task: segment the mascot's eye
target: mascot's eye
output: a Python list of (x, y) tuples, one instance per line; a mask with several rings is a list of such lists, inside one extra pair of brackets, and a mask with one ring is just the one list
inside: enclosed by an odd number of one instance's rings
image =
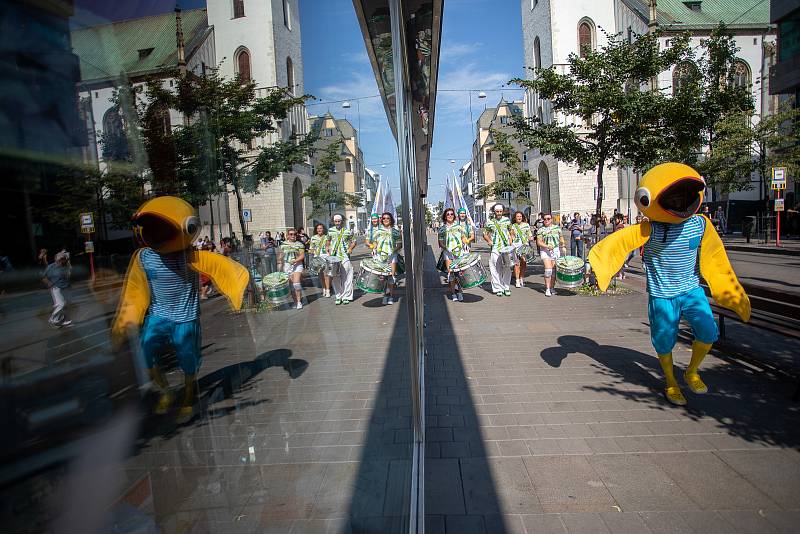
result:
[(649, 190), (643, 187), (639, 187), (635, 193), (634, 200), (635, 204), (642, 210), (646, 208), (650, 205), (651, 196)]
[(198, 216), (189, 216), (184, 221), (184, 229), (187, 235), (194, 237), (198, 233), (200, 229), (200, 222)]

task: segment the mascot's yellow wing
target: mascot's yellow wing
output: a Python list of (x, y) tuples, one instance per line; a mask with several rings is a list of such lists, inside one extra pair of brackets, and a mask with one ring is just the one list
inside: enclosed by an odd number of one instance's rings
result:
[(124, 342), (130, 328), (138, 328), (142, 323), (150, 304), (150, 291), (145, 272), (140, 261), (140, 250), (137, 250), (132, 257), (128, 267), (116, 315), (111, 330), (112, 344), (117, 347)]
[(621, 269), (628, 254), (645, 244), (649, 239), (651, 231), (650, 223), (646, 221), (640, 224), (629, 226), (605, 237), (592, 247), (589, 253), (588, 260), (597, 279), (598, 286), (603, 292), (607, 289), (613, 276)]
[(735, 274), (725, 251), (724, 246), (717, 232), (709, 219), (704, 217), (706, 223), (700, 249), (700, 271), (709, 286), (713, 299), (721, 306), (734, 311), (744, 323), (749, 320), (751, 312), (750, 302), (748, 297)]
[(243, 296), (249, 282), (249, 273), (242, 265), (222, 255), (205, 251), (190, 251), (189, 256), (189, 264), (193, 269), (210, 277), (213, 283), (219, 291), (227, 297), (231, 306), (234, 310), (238, 310), (242, 307)]

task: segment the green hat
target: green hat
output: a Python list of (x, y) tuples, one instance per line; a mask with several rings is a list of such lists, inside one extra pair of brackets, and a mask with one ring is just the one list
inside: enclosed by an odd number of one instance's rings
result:
[(380, 215), (377, 213), (372, 213), (370, 218), (380, 218)]
[(466, 213), (466, 209), (462, 207), (460, 207), (457, 211), (457, 213)]

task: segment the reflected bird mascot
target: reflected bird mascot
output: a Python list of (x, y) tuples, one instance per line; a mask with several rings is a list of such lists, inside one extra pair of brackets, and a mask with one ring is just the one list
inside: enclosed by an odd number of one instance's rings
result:
[(703, 201), (705, 182), (695, 169), (679, 163), (664, 163), (653, 168), (644, 175), (635, 194), (635, 204), (650, 221), (627, 227), (608, 236), (592, 248), (588, 258), (601, 290), (606, 290), (614, 274), (618, 272), (629, 253), (643, 246), (649, 299), (648, 310), (652, 343), (658, 355), (666, 380), (665, 396), (672, 404), (685, 405), (686, 400), (674, 376), (672, 351), (677, 339), (679, 323), (681, 317), (691, 325), (694, 337), (691, 361), (684, 374), (684, 379), (690, 390), (697, 394), (708, 392), (698, 373), (698, 368), (718, 336), (717, 326), (704, 291), (700, 286), (700, 274), (704, 278), (716, 303), (735, 312), (745, 323), (750, 317), (750, 303), (731, 266), (720, 238), (710, 220), (696, 213)]
[(131, 330), (140, 329), (140, 343), (150, 378), (160, 391), (155, 413), (166, 413), (172, 402), (167, 382), (157, 363), (158, 358), (169, 345), (173, 347), (185, 378), (184, 396), (178, 414), (179, 419), (191, 418), (198, 393), (196, 377), (200, 365), (201, 339), (199, 312), (199, 273), (207, 275), (218, 289), (227, 297), (232, 308), (239, 310), (250, 276), (245, 268), (227, 257), (206, 251), (194, 250), (192, 244), (201, 227), (192, 205), (176, 197), (162, 196), (146, 201), (133, 216), (134, 233), (141, 247), (134, 254), (130, 262), (112, 330), (112, 341), (117, 348), (127, 339)]

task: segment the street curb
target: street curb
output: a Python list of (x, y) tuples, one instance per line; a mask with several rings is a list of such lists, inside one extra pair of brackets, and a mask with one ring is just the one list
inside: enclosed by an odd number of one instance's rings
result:
[(758, 253), (765, 254), (785, 255), (792, 256), (800, 256), (800, 250), (781, 248), (776, 247), (772, 248), (760, 247), (753, 247), (738, 245), (725, 245), (725, 249), (729, 251)]

